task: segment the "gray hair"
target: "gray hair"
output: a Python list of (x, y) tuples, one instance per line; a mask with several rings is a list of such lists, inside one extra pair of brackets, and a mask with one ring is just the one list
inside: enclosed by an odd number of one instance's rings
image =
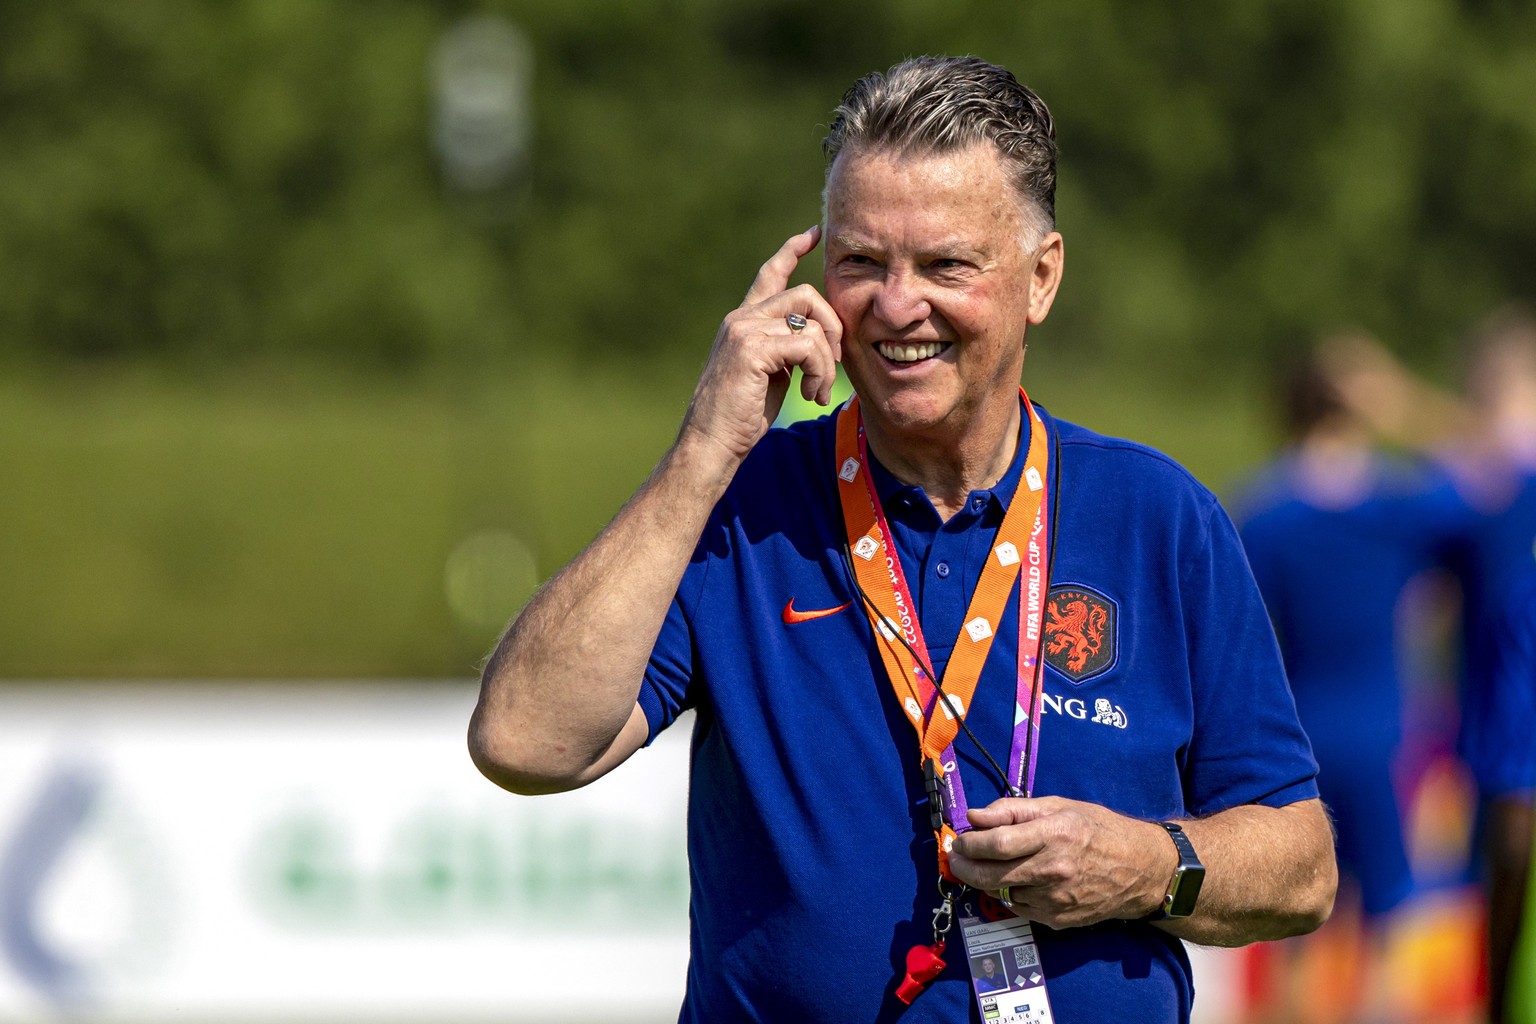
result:
[(950, 152), (984, 142), (992, 143), (1004, 159), (1016, 191), (1039, 215), (1045, 232), (1053, 229), (1057, 149), (1053, 119), (1044, 102), (1006, 69), (973, 56), (949, 57), (922, 56), (903, 61), (883, 73), (875, 72), (862, 77), (846, 92), (823, 144), (829, 169), (841, 151), (886, 149), (933, 153)]

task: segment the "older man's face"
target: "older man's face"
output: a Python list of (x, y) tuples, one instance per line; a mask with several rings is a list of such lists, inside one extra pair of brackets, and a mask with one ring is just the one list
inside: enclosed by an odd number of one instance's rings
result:
[(1045, 318), (1060, 274), (1060, 236), (1038, 239), (992, 145), (979, 145), (953, 153), (927, 155), (844, 151), (832, 166), (827, 195), (825, 294), (844, 324), (843, 361), (869, 417), (896, 439), (955, 439), (988, 425), (1009, 422), (1016, 409), (1026, 327)]

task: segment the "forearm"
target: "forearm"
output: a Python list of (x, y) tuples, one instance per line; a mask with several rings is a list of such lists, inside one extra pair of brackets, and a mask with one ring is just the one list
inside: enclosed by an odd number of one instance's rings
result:
[[(483, 672), (479, 701), (470, 725), (469, 745), (476, 764), (494, 783), (518, 792), (552, 792), (584, 785), (632, 752), (645, 739), (637, 724), (627, 729), (652, 647), (710, 511), (728, 484), (737, 461), (705, 440), (679, 441), (615, 518), (583, 552), (543, 587), (504, 634)], [(623, 733), (625, 750), (614, 748)]]
[[(1000, 799), (984, 808), (969, 808), (970, 830), (956, 838), (949, 865), (958, 879), (978, 889), (996, 893), (1006, 886), (1016, 913), (1054, 928), (1089, 926), (1107, 920), (1141, 920), (1158, 909), (1180, 859), (1168, 833), (1155, 822), (1131, 818), (1095, 804), (1058, 797)], [(1310, 800), (1277, 809), (1247, 804), (1201, 819), (1180, 822), (1207, 871), (1193, 916), (1156, 922), (1172, 934), (1205, 945), (1237, 945), (1303, 933), (1317, 928), (1331, 911), (1337, 879), (1331, 828), (1320, 801)]]
[[(1307, 933), (1321, 925), (1331, 912), (1338, 880), (1331, 827), (1321, 801), (1310, 800), (1278, 808), (1246, 804), (1205, 818), (1180, 822), (1207, 870), (1195, 913), (1188, 918), (1164, 920), (1157, 925), (1180, 938), (1206, 945), (1231, 946)], [(1176, 864), (1176, 855), (1168, 854), (1167, 864)]]
[(587, 549), (543, 587), (504, 635), (487, 664), (469, 734), (470, 753), (481, 771), (502, 787), (525, 793), (559, 792), (592, 782), (643, 745), (649, 728), (636, 703), (650, 655), (686, 567), (708, 518), (741, 464), (776, 417), (794, 368), (802, 370), (802, 395), (828, 403), (840, 349), (841, 325), (835, 312), (809, 284), (788, 288), (790, 274), (819, 241), (819, 228), (790, 237), (761, 268), (742, 305), (725, 316), (676, 441), (644, 485)]
[(1439, 449), (1452, 439), (1468, 437), (1476, 430), (1476, 417), (1465, 401), (1413, 374), (1378, 341), (1365, 335), (1347, 334), (1326, 341), (1317, 353), (1323, 368), (1347, 408), (1385, 440), (1422, 451)]

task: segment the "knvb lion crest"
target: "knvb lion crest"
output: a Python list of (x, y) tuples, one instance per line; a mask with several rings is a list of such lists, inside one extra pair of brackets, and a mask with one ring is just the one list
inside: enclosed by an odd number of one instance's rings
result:
[(1066, 584), (1050, 589), (1046, 610), (1044, 648), (1045, 659), (1072, 683), (1081, 683), (1108, 670), (1117, 661), (1117, 604), (1102, 593), (1082, 585)]

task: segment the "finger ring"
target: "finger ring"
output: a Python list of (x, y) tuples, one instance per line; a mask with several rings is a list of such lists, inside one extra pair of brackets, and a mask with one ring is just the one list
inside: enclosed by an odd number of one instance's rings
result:
[(798, 332), (804, 329), (808, 324), (808, 319), (804, 316), (798, 313), (791, 313), (786, 316), (786, 322), (789, 328), (793, 332)]
[(999, 902), (1012, 910), (1013, 905), (1010, 896), (1010, 886), (1003, 886), (998, 890), (999, 896)]

